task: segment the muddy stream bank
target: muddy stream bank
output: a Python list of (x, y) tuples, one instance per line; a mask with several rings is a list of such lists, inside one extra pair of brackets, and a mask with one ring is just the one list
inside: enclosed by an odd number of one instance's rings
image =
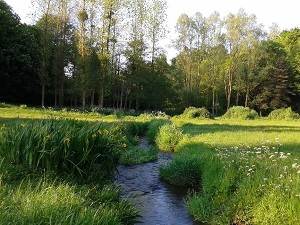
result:
[[(187, 195), (187, 190), (177, 187), (172, 186), (159, 179), (159, 167), (168, 163), (172, 158), (171, 154), (160, 152), (157, 161), (129, 167), (125, 166), (120, 166), (119, 165), (115, 183), (122, 186), (121, 193), (123, 199), (127, 199), (135, 205), (138, 210), (140, 210), (141, 220), (144, 223), (138, 223), (136, 224), (157, 225), (200, 225), (202, 223), (194, 222), (192, 217), (188, 213), (183, 201), (183, 198)], [(143, 149), (149, 147), (148, 143), (146, 139), (140, 139), (140, 145)]]

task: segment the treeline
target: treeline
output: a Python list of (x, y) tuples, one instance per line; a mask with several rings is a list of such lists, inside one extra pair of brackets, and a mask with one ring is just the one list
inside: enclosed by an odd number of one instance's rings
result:
[(300, 32), (298, 28), (282, 32), (274, 25), (267, 34), (254, 15), (249, 15), (242, 10), (223, 18), (216, 12), (205, 18), (200, 13), (190, 16), (184, 14), (179, 17), (176, 26), (177, 35), (174, 39), (174, 44), (179, 53), (169, 65), (160, 42), (167, 36), (166, 13), (166, 0), (76, 0), (33, 0), (33, 9), (35, 9), (36, 21), (34, 25), (21, 24), (19, 18), (4, 1), (0, 1), (0, 51), (0, 101), (35, 105), (61, 107), (106, 107), (122, 109), (149, 110), (163, 110), (170, 114), (179, 113), (188, 106), (205, 107), (215, 114), (224, 113), (230, 106), (237, 105), (251, 107), (262, 113), (268, 113), (274, 109), (291, 106), (295, 110), (299, 110)]

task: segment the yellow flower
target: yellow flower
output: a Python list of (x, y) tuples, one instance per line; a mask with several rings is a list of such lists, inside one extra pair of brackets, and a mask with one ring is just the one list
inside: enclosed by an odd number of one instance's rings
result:
[(110, 134), (109, 133), (109, 132), (106, 128), (104, 131), (105, 136), (106, 135)]
[(27, 125), (23, 123), (19, 125), (22, 127), (25, 127)]
[(0, 130), (2, 130), (6, 129), (6, 125), (4, 124), (3, 123)]
[(102, 134), (102, 130), (98, 130), (97, 132), (101, 135)]
[(126, 143), (123, 143), (122, 146), (124, 148), (128, 147), (127, 146)]
[(95, 139), (96, 138), (96, 134), (92, 134), (92, 138)]
[(64, 142), (67, 143), (71, 142), (70, 141), (70, 139), (71, 138), (68, 137), (64, 138)]

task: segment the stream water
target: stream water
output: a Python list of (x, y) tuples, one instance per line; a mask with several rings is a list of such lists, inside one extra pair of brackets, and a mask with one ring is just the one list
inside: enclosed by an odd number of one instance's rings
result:
[[(171, 186), (159, 179), (159, 167), (166, 164), (173, 157), (169, 154), (160, 152), (157, 161), (129, 167), (123, 166), (118, 166), (118, 173), (116, 177), (116, 184), (121, 185), (122, 189), (121, 194), (123, 199), (126, 199), (133, 203), (140, 212), (141, 218), (141, 223), (136, 224), (157, 225), (200, 225), (201, 223), (194, 222), (192, 218), (188, 213), (183, 201), (183, 199), (188, 191), (181, 188)], [(145, 139), (141, 139), (140, 146), (144, 148), (148, 147), (148, 143)]]

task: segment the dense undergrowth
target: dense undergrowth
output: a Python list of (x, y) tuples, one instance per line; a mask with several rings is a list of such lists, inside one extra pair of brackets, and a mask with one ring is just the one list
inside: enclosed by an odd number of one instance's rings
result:
[[(146, 136), (148, 140), (162, 150), (176, 152), (177, 156), (167, 165), (159, 170), (161, 178), (174, 185), (193, 187), (198, 191), (191, 192), (185, 200), (189, 210), (196, 220), (211, 224), (297, 224), (300, 211), (300, 169), (299, 136), (300, 132), (298, 115), (289, 109), (284, 109), (273, 112), (266, 118), (262, 118), (249, 109), (236, 108), (227, 116), (211, 119), (178, 116), (170, 119), (146, 114), (138, 116), (99, 115), (95, 112), (55, 112), (56, 116), (44, 110), (16, 107), (0, 107), (0, 135), (1, 145), (0, 190), (0, 221), (8, 225), (10, 221), (14, 224), (133, 224), (138, 217), (138, 213), (128, 202), (119, 200), (119, 189), (110, 183), (115, 166), (120, 162), (126, 165), (132, 165), (153, 160), (158, 156), (155, 147), (144, 151), (137, 146), (140, 136)], [(192, 108), (192, 112), (198, 111)]]

